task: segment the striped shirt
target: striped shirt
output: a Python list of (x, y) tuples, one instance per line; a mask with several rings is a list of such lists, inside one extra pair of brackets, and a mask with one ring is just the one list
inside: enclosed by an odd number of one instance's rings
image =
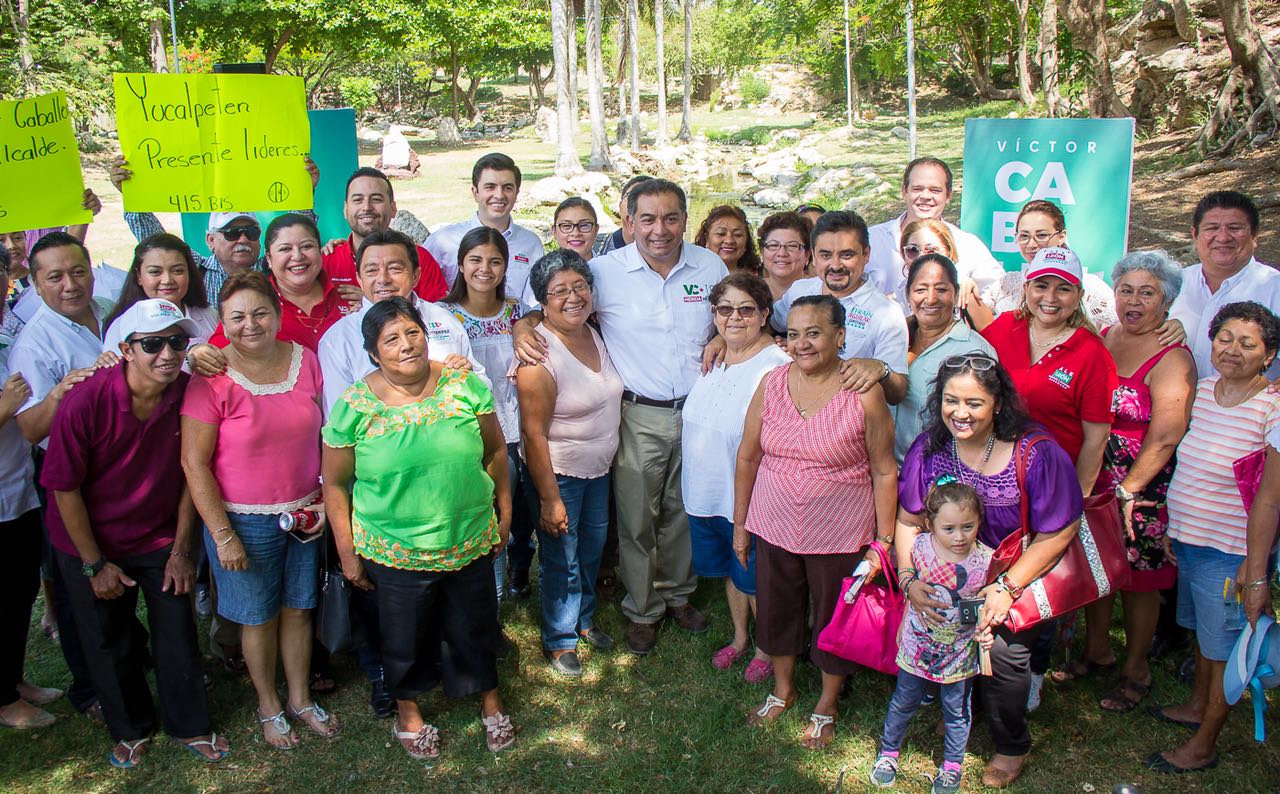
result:
[(857, 552), (871, 541), (875, 527), (875, 513), (865, 433), (865, 417), (859, 394), (841, 388), (823, 408), (806, 419), (801, 417), (788, 392), (788, 374), (792, 364), (772, 369), (765, 377), (761, 438), (763, 455), (751, 497), (746, 524), (751, 533), (794, 554), (837, 554)]
[(1245, 555), (1247, 517), (1233, 470), (1234, 461), (1264, 448), (1267, 435), (1280, 426), (1280, 394), (1271, 394), (1265, 389), (1238, 406), (1222, 408), (1214, 397), (1214, 388), (1220, 377), (1215, 375), (1199, 380), (1189, 429), (1180, 446), (1181, 450), (1193, 450), (1194, 454), (1181, 454), (1168, 491), (1169, 536), (1186, 544), (1209, 547), (1234, 555)]

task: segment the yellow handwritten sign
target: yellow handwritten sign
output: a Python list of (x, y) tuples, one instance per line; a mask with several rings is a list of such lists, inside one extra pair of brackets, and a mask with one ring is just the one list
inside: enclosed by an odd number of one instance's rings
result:
[(127, 211), (198, 212), (296, 210), (312, 208), (312, 185), (303, 160), (310, 150), (310, 135), (302, 78), (283, 76), (225, 74), (115, 74), (114, 81), (117, 127), (122, 152), (133, 175), (123, 185), (124, 206)]
[(77, 144), (64, 92), (56, 92), (26, 99), (0, 102), (0, 232), (6, 232), (87, 223), (93, 215), (82, 207), (84, 187)]

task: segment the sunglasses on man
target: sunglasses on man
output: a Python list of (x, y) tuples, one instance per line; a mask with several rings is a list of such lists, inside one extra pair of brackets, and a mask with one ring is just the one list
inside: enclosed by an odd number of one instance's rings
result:
[(185, 334), (175, 334), (168, 336), (149, 336), (127, 340), (129, 345), (138, 344), (146, 355), (154, 355), (160, 352), (166, 344), (174, 351), (183, 352), (189, 347), (190, 337)]
[(227, 242), (234, 242), (243, 236), (252, 242), (258, 241), (261, 235), (261, 228), (255, 225), (243, 225), (227, 227), (219, 231)]

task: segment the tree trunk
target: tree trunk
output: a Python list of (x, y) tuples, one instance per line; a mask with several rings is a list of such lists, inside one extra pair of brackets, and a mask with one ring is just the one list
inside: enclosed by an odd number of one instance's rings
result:
[(451, 85), (450, 106), (450, 113), (451, 117), (456, 124), (458, 117), (457, 107), (458, 103), (458, 82), (460, 70), (457, 57), (456, 46), (451, 42), (449, 46), (450, 58), (450, 81)]
[(616, 142), (620, 147), (628, 138), (628, 95), (627, 68), (629, 61), (629, 28), (625, 12), (620, 18), (616, 29), (618, 61), (613, 83), (617, 89), (618, 113), (618, 121), (616, 131)]
[(691, 124), (692, 68), (692, 0), (683, 0), (684, 42), (682, 99), (682, 124), (676, 139), (682, 142), (692, 141)]
[(667, 126), (666, 89), (665, 57), (664, 56), (665, 0), (654, 0), (654, 23), (656, 39), (655, 45), (657, 66), (657, 124), (655, 138), (655, 145), (661, 147), (669, 145), (669, 136)]
[(1058, 5), (1057, 0), (1044, 0), (1041, 13), (1039, 44), (1041, 69), (1047, 115), (1052, 118), (1065, 111), (1065, 103), (1059, 92), (1058, 52), (1057, 45), (1058, 32), (1057, 13)]
[(577, 20), (574, 0), (565, 1), (566, 13), (567, 35), (567, 63), (571, 117), (576, 128), (580, 118), (578, 91), (578, 71)]
[(551, 0), (551, 17), (553, 64), (556, 96), (557, 130), (556, 162), (553, 170), (556, 176), (567, 178), (583, 172), (574, 145), (574, 124), (570, 96), (570, 83), (568, 71), (568, 51), (570, 46), (566, 0)]
[(10, 5), (11, 20), (17, 41), (19, 65), (23, 73), (23, 80), (27, 78), (34, 64), (34, 60), (31, 51), (29, 36), (30, 13), (29, 0), (16, 0), (16, 9)]
[(1092, 56), (1094, 66), (1087, 88), (1090, 115), (1094, 117), (1120, 117), (1129, 115), (1129, 111), (1120, 100), (1114, 82), (1106, 33), (1109, 21), (1105, 0), (1065, 0), (1064, 11), (1065, 21), (1075, 40), (1076, 49)]
[(628, 18), (628, 34), (630, 97), (631, 113), (630, 146), (631, 151), (638, 151), (640, 147), (640, 122), (639, 111), (640, 99), (638, 49), (638, 0), (628, 0), (627, 12)]
[(585, 11), (588, 105), (591, 133), (591, 152), (588, 167), (593, 170), (612, 171), (613, 166), (610, 160), (603, 91), (602, 28), (601, 0), (586, 0)]
[(170, 65), (166, 50), (164, 21), (161, 17), (149, 20), (149, 51), (152, 71), (158, 73), (166, 73), (170, 71)]
[[(1231, 55), (1233, 67), (1241, 77), (1242, 120), (1223, 144), (1219, 151), (1227, 153), (1243, 143), (1259, 146), (1275, 136), (1280, 127), (1280, 65), (1276, 54), (1269, 49), (1252, 17), (1249, 0), (1218, 0), (1217, 4), (1223, 25), (1224, 37)], [(1215, 120), (1220, 128), (1235, 115), (1236, 107), (1228, 105), (1229, 100), (1220, 104), (1214, 116), (1220, 116), (1222, 107), (1227, 104), (1228, 119), (1212, 118), (1206, 127), (1211, 131)]]
[(269, 46), (264, 49), (265, 72), (269, 74), (273, 72), (275, 62), (281, 52), (290, 40), (295, 30), (292, 25), (287, 25)]
[(1017, 62), (1018, 94), (1020, 103), (1026, 107), (1031, 107), (1035, 102), (1035, 97), (1032, 88), (1028, 51), (1030, 0), (1015, 0), (1018, 18)]
[(531, 79), (535, 88), (538, 108), (546, 105), (545, 87), (553, 75), (543, 77), (541, 72), (540, 67), (535, 66), (531, 73)]

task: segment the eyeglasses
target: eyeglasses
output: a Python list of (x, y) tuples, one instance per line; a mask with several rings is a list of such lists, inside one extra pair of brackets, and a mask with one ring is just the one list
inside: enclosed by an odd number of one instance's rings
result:
[(782, 243), (777, 241), (770, 241), (761, 245), (762, 250), (771, 253), (775, 253), (781, 250), (785, 250), (788, 254), (798, 254), (804, 251), (806, 247), (803, 243), (795, 242)]
[(190, 337), (184, 334), (175, 334), (166, 337), (160, 336), (149, 336), (127, 340), (129, 345), (139, 344), (143, 352), (149, 355), (158, 354), (166, 344), (174, 351), (182, 352), (186, 350), (190, 341)]
[(715, 313), (721, 317), (726, 319), (737, 313), (742, 319), (750, 319), (756, 316), (759, 311), (759, 307), (748, 305), (741, 306), (719, 305), (714, 308)]
[(1056, 231), (1050, 232), (1046, 231), (1042, 231), (1033, 235), (1027, 232), (1019, 232), (1016, 236), (1016, 241), (1020, 244), (1026, 244), (1034, 240), (1037, 245), (1043, 246), (1062, 232)]
[(556, 229), (563, 234), (569, 234), (575, 231), (585, 234), (593, 231), (597, 226), (596, 221), (585, 220), (575, 223), (566, 221), (556, 223)]
[(983, 372), (994, 368), (998, 362), (993, 358), (983, 353), (975, 353), (963, 355), (955, 355), (947, 357), (942, 363), (943, 367), (951, 369), (959, 369), (967, 366), (975, 372)]
[(547, 298), (559, 300), (565, 299), (571, 294), (578, 295), (582, 295), (590, 292), (590, 286), (585, 281), (576, 283), (573, 287), (561, 287), (547, 292)]
[(220, 232), (226, 241), (233, 242), (237, 240), (242, 236), (246, 237), (249, 241), (254, 242), (258, 241), (261, 235), (261, 228), (255, 225), (244, 225), (224, 228)]
[(905, 258), (913, 260), (922, 254), (940, 254), (945, 252), (936, 246), (921, 246), (914, 244), (902, 245), (902, 252)]

